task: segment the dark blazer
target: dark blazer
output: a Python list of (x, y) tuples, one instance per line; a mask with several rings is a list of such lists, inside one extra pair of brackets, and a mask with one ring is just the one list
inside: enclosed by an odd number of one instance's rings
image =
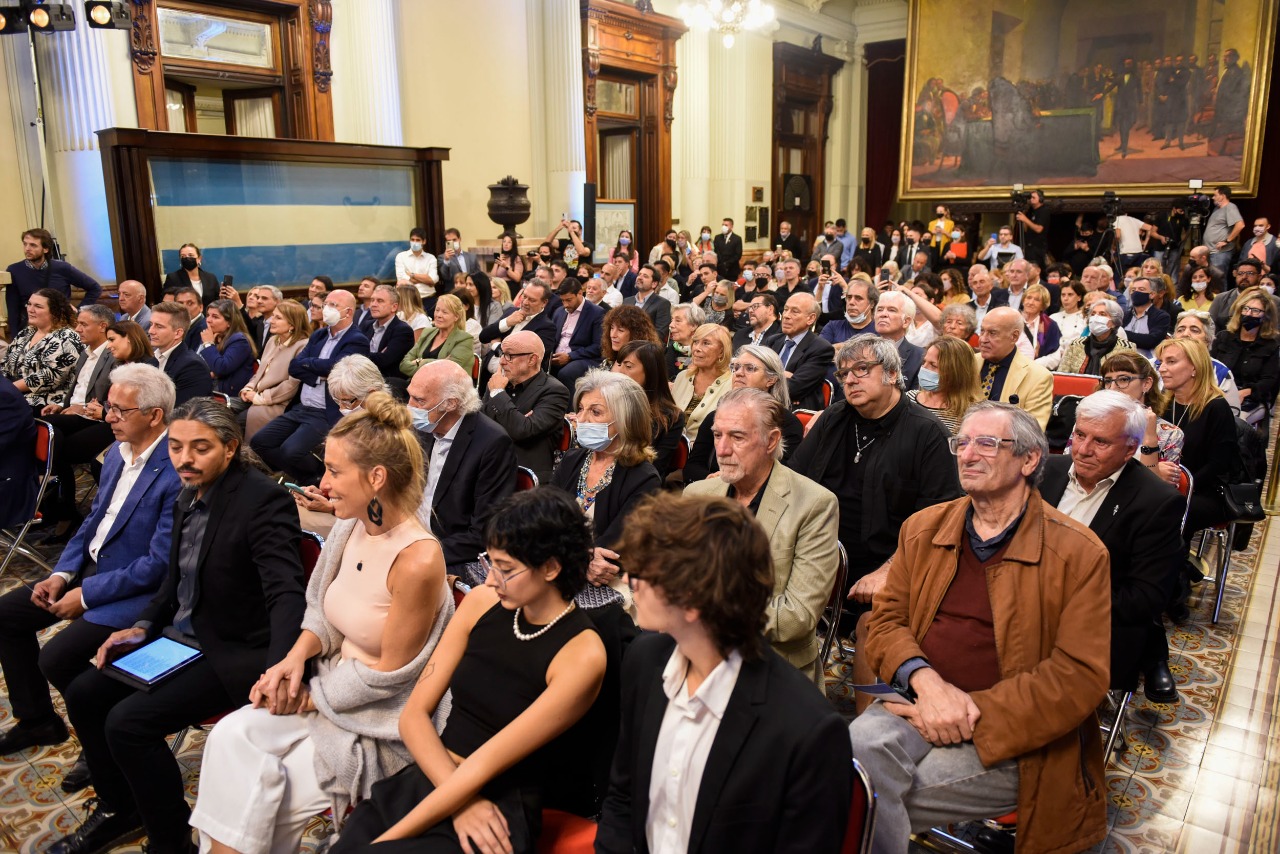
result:
[[(114, 357), (109, 349), (104, 349), (96, 361), (86, 394), (86, 400), (97, 400), (105, 404), (107, 400), (107, 395), (110, 385), (109, 376), (111, 371), (116, 365)], [(80, 354), (73, 370), (70, 383), (59, 405), (65, 407), (69, 405), (72, 394), (87, 360), (89, 351), (86, 347)]]
[(55, 568), (55, 572), (65, 572), (79, 580), (88, 609), (83, 616), (90, 623), (118, 628), (130, 627), (155, 593), (169, 570), (175, 500), (182, 486), (172, 466), (166, 446), (163, 441), (151, 454), (99, 549), (95, 574), (80, 580), (79, 575), (90, 562), (88, 547), (98, 531), (125, 465), (118, 442), (105, 451), (100, 486), (87, 517), (67, 544)]
[(215, 383), (217, 390), (236, 398), (240, 391), (253, 375), (255, 359), (247, 337), (243, 333), (235, 332), (228, 338), (225, 349), (220, 352), (215, 344), (199, 351), (199, 355), (205, 360), (211, 373), (217, 376)]
[[(846, 306), (844, 294), (833, 279), (829, 285), (824, 299), (818, 305), (818, 318), (817, 325), (819, 330), (828, 322), (844, 317)], [(819, 290), (819, 283), (815, 277), (812, 281), (812, 289), (816, 300)]]
[[(793, 408), (823, 409), (822, 385), (834, 358), (834, 346), (815, 332), (808, 332), (792, 352), (785, 367), (792, 375), (788, 380), (788, 388)], [(771, 342), (769, 346), (780, 354), (788, 338), (784, 335)]]
[[(569, 353), (570, 361), (586, 360), (595, 363), (601, 360), (602, 322), (606, 310), (586, 299), (583, 299), (580, 315), (569, 341)], [(548, 352), (553, 354), (558, 346), (567, 318), (566, 310), (562, 306), (555, 310), (553, 317), (554, 331), (553, 344)]]
[[(306, 344), (289, 364), (289, 375), (308, 385), (315, 385), (326, 378), (334, 365), (348, 355), (368, 355), (369, 340), (357, 328), (349, 327), (328, 358), (321, 358), (321, 352), (330, 333), (328, 328), (322, 328), (313, 333)], [(336, 424), (341, 416), (336, 403), (328, 392), (326, 383), (325, 397), (326, 401), (326, 416), (330, 425)], [(301, 405), (301, 389), (290, 404), (290, 408)]]
[[(288, 492), (256, 469), (234, 460), (211, 495), (210, 514), (198, 562), (199, 594), (192, 617), (193, 630), (218, 678), (233, 699), (244, 699), (261, 673), (286, 655), (298, 637), (305, 608), (304, 575), (297, 548), (301, 535), (296, 507)], [(154, 638), (173, 621), (178, 611), (179, 559), (182, 527), (190, 498), (185, 489), (173, 506), (172, 538), (167, 577), (138, 620), (149, 623), (148, 638)]]
[[(671, 320), (671, 303), (655, 290), (646, 301), (642, 307), (653, 323), (661, 341), (665, 341), (669, 332)], [(636, 296), (624, 298), (624, 305), (636, 305)]]
[(165, 364), (164, 371), (174, 382), (176, 389), (176, 405), (195, 397), (206, 397), (212, 394), (213, 384), (208, 365), (203, 358), (192, 351), (184, 343), (179, 343), (169, 355)]
[(266, 340), (269, 336), (268, 316), (260, 315), (256, 317), (250, 317), (246, 308), (240, 308), (241, 315), (249, 332), (249, 336), (255, 344), (256, 350), (260, 357), (265, 348)]
[[(732, 343), (735, 354), (739, 347), (750, 343), (753, 330), (750, 326), (734, 331)], [(772, 346), (774, 341), (782, 335), (779, 321), (775, 320), (765, 331), (760, 343), (765, 346)]]
[(513, 393), (510, 385), (501, 392), (486, 391), (482, 411), (501, 426), (512, 439), (517, 463), (534, 471), (541, 484), (549, 481), (553, 467), (553, 456), (564, 428), (564, 417), (570, 409), (570, 394), (562, 383), (540, 371)]
[[(512, 440), (500, 425), (481, 412), (475, 412), (464, 416), (446, 459), (435, 488), (430, 527), (439, 540), (448, 567), (452, 568), (476, 561), (479, 553), (484, 550), (484, 529), (495, 506), (515, 491), (517, 460)], [(435, 439), (434, 434), (423, 434), (423, 440), (427, 466)]]
[[(378, 368), (384, 377), (401, 377), (400, 366), (403, 359), (413, 347), (415, 340), (412, 327), (406, 322), (397, 317), (393, 316), (386, 328), (379, 343), (379, 348), (376, 353), (371, 351), (364, 353)], [(359, 330), (371, 344), (375, 329), (375, 320), (369, 316), (366, 321), (359, 326)]]
[[(219, 298), (220, 283), (217, 276), (207, 271), (202, 266), (199, 270), (199, 277), (201, 281), (201, 297), (203, 306), (207, 307), (210, 303)], [(163, 282), (162, 290), (172, 288), (193, 286), (185, 269), (180, 268), (168, 274)]]
[[(626, 516), (639, 500), (660, 488), (661, 480), (652, 464), (645, 462), (638, 465), (627, 467), (617, 464), (611, 483), (598, 494), (594, 511), (595, 544), (601, 547), (609, 547), (620, 539)], [(552, 474), (551, 483), (564, 490), (571, 496), (576, 496), (578, 475), (587, 452), (584, 448), (574, 448), (564, 454)]]
[[(1172, 321), (1169, 313), (1159, 308), (1150, 305), (1146, 313), (1148, 332), (1144, 333), (1131, 331), (1126, 329), (1126, 336), (1135, 348), (1146, 350), (1154, 350), (1157, 345), (1169, 336), (1172, 326)], [(1133, 318), (1133, 312), (1132, 308), (1125, 312), (1123, 325), (1127, 325)]]
[(924, 349), (913, 344), (904, 337), (896, 345), (902, 364), (902, 377), (907, 389), (915, 388), (918, 374), (923, 362)]
[(36, 430), (32, 409), (22, 393), (18, 391), (9, 379), (0, 375), (0, 527), (20, 526), (32, 518), (35, 511), (38, 466), (34, 453)]
[[(549, 315), (549, 311), (545, 310), (538, 315), (530, 319), (523, 329), (538, 335), (543, 342), (548, 360), (550, 355), (554, 353), (558, 338), (556, 332), (556, 327)], [(482, 330), (479, 337), (480, 343), (489, 343), (504, 339), (509, 332), (504, 333), (499, 330), (499, 323), (514, 312), (515, 308), (510, 308), (504, 311), (500, 319), (491, 323)], [(600, 337), (597, 333), (597, 344)]]
[[(993, 287), (990, 296), (990, 301), (987, 308), (988, 311), (995, 308), (1008, 306), (1008, 290), (1003, 288)], [(978, 307), (977, 303), (975, 299), (971, 299), (968, 305), (976, 311)]]
[(457, 273), (462, 272), (462, 268), (458, 261), (458, 256), (464, 257), (466, 264), (466, 272), (473, 273), (483, 270), (474, 253), (466, 252), (459, 252), (452, 260), (445, 260), (442, 254), (437, 255), (438, 279), (436, 287), (437, 295), (452, 292), (454, 279)]
[(720, 234), (715, 236), (713, 240), (713, 248), (716, 254), (719, 277), (723, 280), (736, 281), (740, 274), (740, 261), (743, 251), (743, 245), (741, 237), (732, 231), (728, 235)]
[[(808, 679), (765, 644), (762, 658), (744, 661), (707, 757), (692, 819), (688, 852), (751, 854), (769, 852), (839, 852), (845, 833), (852, 792), (852, 751), (845, 722)], [(595, 842), (598, 854), (649, 851), (646, 840), (650, 787), (656, 744), (668, 701), (662, 686), (662, 673), (676, 645), (670, 635), (646, 633), (631, 643), (624, 659), (620, 730), (610, 781)]]
[[(1112, 598), (1111, 687), (1132, 690), (1136, 685), (1148, 628), (1157, 622), (1174, 589), (1176, 576), (1185, 554), (1179, 528), (1187, 502), (1177, 490), (1133, 458), (1122, 469), (1089, 526), (1107, 548), (1110, 556)], [(1049, 503), (1057, 507), (1065, 492), (1072, 460), (1068, 455), (1049, 456), (1040, 494)]]
[(203, 315), (193, 319), (190, 324), (184, 338), (184, 344), (193, 352), (197, 351), (203, 342), (202, 335), (203, 331), (207, 328), (207, 323)]
[(780, 246), (782, 250), (790, 251), (793, 257), (801, 260), (805, 251), (805, 247), (803, 241), (794, 231), (784, 238), (779, 234), (776, 233), (772, 244), (775, 249)]

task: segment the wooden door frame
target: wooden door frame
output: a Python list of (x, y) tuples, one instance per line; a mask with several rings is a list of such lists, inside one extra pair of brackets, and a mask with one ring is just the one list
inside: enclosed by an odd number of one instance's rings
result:
[(260, 98), (270, 98), (272, 102), (273, 118), (276, 133), (273, 138), (289, 138), (288, 118), (284, 106), (284, 92), (282, 86), (268, 86), (259, 88), (241, 89), (222, 89), (224, 113), (227, 135), (232, 136), (239, 135), (236, 127), (234, 105), (237, 100)]
[[(820, 229), (825, 211), (826, 146), (832, 103), (833, 76), (845, 65), (842, 60), (822, 53), (820, 37), (808, 48), (776, 41), (773, 46), (774, 70), (773, 82), (774, 98), (774, 115), (771, 152), (773, 209), (776, 223), (786, 219), (792, 209), (785, 205), (783, 175), (788, 174), (780, 167), (778, 153), (784, 144), (783, 137), (794, 138), (794, 134), (782, 132), (789, 103), (800, 102), (816, 108), (819, 124), (818, 133), (809, 138), (809, 173), (812, 185), (810, 220)], [(800, 235), (810, 246), (816, 237), (814, 232)]]

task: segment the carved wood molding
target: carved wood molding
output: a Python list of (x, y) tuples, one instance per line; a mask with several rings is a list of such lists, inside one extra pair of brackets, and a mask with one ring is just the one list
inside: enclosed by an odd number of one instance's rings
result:
[(313, 32), (313, 75), (317, 90), (321, 93), (329, 93), (333, 74), (331, 66), (330, 45), (330, 35), (332, 27), (332, 11), (331, 0), (309, 0), (309, 10), (311, 25)]
[(601, 65), (599, 50), (593, 47), (585, 51), (584, 61), (585, 85), (584, 109), (588, 116), (593, 116), (597, 113), (596, 92), (596, 84)]
[(142, 74), (149, 74), (154, 67), (158, 54), (154, 23), (152, 17), (154, 7), (151, 0), (133, 0), (131, 35), (131, 55), (137, 71)]
[(673, 98), (678, 82), (678, 73), (675, 65), (668, 65), (664, 67), (663, 78), (664, 87), (663, 91), (664, 101), (664, 112), (663, 116), (665, 127), (669, 131), (674, 120), (673, 105)]

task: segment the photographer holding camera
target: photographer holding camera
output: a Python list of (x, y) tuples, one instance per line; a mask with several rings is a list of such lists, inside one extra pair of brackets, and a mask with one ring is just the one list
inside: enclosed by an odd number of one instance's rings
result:
[[(1017, 212), (1015, 218), (1022, 226), (1021, 244), (1025, 259), (1043, 268), (1046, 264), (1047, 242), (1047, 230), (1050, 219), (1050, 212), (1045, 203), (1043, 191), (1037, 189), (1024, 194), (1014, 190), (1013, 198)], [(1025, 205), (1020, 205), (1021, 197), (1026, 199)]]

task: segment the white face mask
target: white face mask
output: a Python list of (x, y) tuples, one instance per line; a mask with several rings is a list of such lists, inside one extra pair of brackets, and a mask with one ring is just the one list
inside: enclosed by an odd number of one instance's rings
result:
[(731, 227), (727, 225), (722, 225), (722, 234), (727, 235), (731, 232)]
[(415, 252), (419, 252), (423, 249), (423, 244), (418, 241), (410, 241), (410, 247), (411, 251)]
[(1088, 324), (1091, 334), (1101, 337), (1106, 334), (1110, 329), (1110, 320), (1107, 316), (1091, 315), (1088, 320)]
[(1196, 281), (1192, 280), (1191, 285), (1192, 289), (1198, 293), (1206, 290), (1208, 282), (1206, 281)]
[(1253, 229), (1253, 234), (1259, 238), (1267, 233), (1267, 229), (1261, 226), (1255, 226)]
[(331, 327), (337, 325), (341, 320), (342, 316), (340, 310), (333, 306), (329, 305), (325, 305), (322, 312), (322, 322), (327, 326)]
[(705, 231), (701, 233), (701, 237), (704, 241), (710, 239), (711, 235), (709, 231)]

